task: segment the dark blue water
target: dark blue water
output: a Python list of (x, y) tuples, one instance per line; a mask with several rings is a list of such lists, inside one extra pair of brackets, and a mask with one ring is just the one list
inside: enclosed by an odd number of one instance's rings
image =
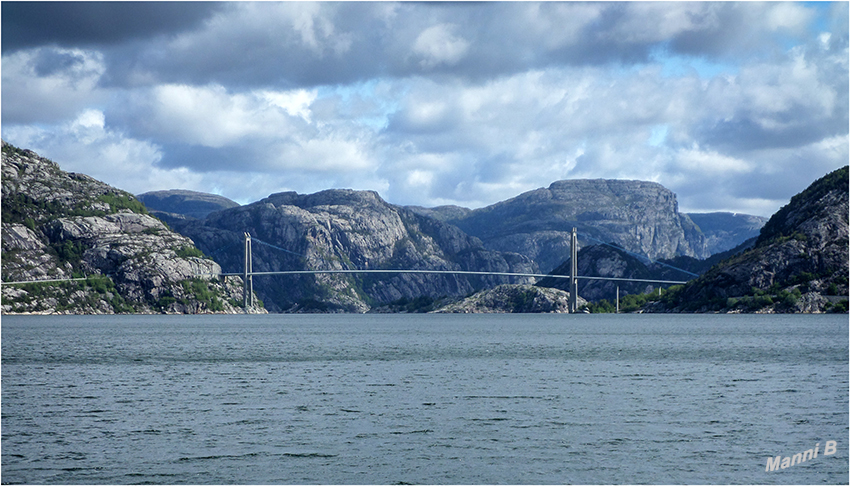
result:
[[(238, 316), (3, 317), (2, 325), (2, 483), (199, 483), (203, 484), (288, 483), (456, 483), (472, 484), (663, 483), (848, 484), (848, 316), (453, 315), (272, 315)], [(816, 446), (821, 448), (817, 459), (766, 473), (767, 457), (790, 456)], [(823, 455), (826, 441), (837, 441), (836, 454)]]

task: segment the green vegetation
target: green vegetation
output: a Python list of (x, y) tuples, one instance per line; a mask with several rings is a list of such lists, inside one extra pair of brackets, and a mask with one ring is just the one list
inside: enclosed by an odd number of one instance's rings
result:
[(510, 298), (510, 305), (512, 308), (522, 312), (530, 309), (534, 305), (534, 300), (538, 294), (535, 290), (529, 289), (524, 289), (512, 294)]
[(65, 240), (65, 241), (53, 243), (49, 246), (55, 251), (61, 262), (69, 262), (75, 268), (80, 264), (84, 252), (86, 248), (85, 244), (81, 241), (77, 241)]
[(434, 310), (440, 307), (442, 300), (428, 296), (420, 296), (413, 298), (402, 298), (385, 305), (393, 312), (408, 313), (426, 313)]
[[(663, 301), (670, 298), (671, 292), (678, 292), (682, 285), (673, 286), (668, 289), (654, 290), (650, 292), (642, 294), (627, 294), (621, 297), (619, 301), (619, 309), (620, 313), (631, 313), (639, 310), (645, 305), (651, 302)], [(581, 308), (580, 311), (585, 309), (593, 313), (613, 313), (617, 311), (615, 303), (604, 299), (596, 302), (591, 302)]]
[(64, 204), (59, 201), (37, 200), (25, 194), (15, 193), (13, 194), (4, 194), (2, 200), (2, 222), (7, 223), (14, 223), (23, 224), (34, 231), (39, 223), (63, 217), (76, 217), (103, 216), (116, 213), (124, 208), (136, 213), (148, 214), (147, 210), (143, 204), (128, 194), (122, 193), (106, 193), (97, 197), (97, 201), (109, 204), (110, 212), (88, 208), (94, 201), (82, 201), (73, 206)]
[(45, 221), (49, 218), (53, 218), (55, 214), (64, 215), (67, 211), (67, 207), (55, 201), (38, 201), (26, 195), (18, 193), (12, 194), (4, 194), (2, 198), (2, 223), (22, 223), (29, 227), (32, 225), (31, 229), (35, 229), (36, 223)]
[(803, 295), (799, 287), (795, 287), (790, 290), (781, 288), (780, 284), (776, 283), (766, 290), (753, 287), (750, 294), (725, 298), (720, 297), (697, 299), (692, 299), (683, 304), (679, 289), (670, 293), (661, 300), (670, 307), (679, 305), (687, 312), (707, 311), (712, 312), (754, 312), (767, 307), (773, 306), (775, 311), (793, 311)]
[(836, 313), (844, 313), (844, 314), (848, 313), (848, 299), (838, 301), (837, 303), (829, 303), (825, 308), (825, 312)]
[(103, 194), (96, 199), (109, 205), (112, 213), (115, 213), (123, 209), (127, 209), (135, 213), (142, 214), (148, 214), (148, 211), (144, 204), (128, 194), (124, 193), (110, 193), (112, 192)]
[[(737, 297), (703, 299), (690, 302), (684, 306), (684, 311), (731, 312), (729, 311), (753, 312), (772, 305), (778, 311), (793, 310), (803, 295), (798, 287), (790, 290), (780, 289), (777, 284), (767, 290), (753, 288), (751, 294)], [(680, 302), (680, 294), (684, 286), (678, 285), (661, 291), (661, 295), (656, 291), (644, 294), (629, 294), (620, 298), (620, 313), (628, 313), (638, 311), (648, 303), (659, 301), (670, 306), (674, 306)], [(588, 303), (584, 308), (592, 313), (616, 313), (616, 307), (614, 303), (607, 300)], [(841, 312), (841, 303), (829, 307), (832, 312)]]
[(176, 250), (176, 255), (181, 258), (197, 257), (198, 258), (208, 258), (202, 251), (195, 247), (186, 245)]
[(18, 287), (27, 293), (20, 297), (4, 303), (11, 304), (13, 309), (39, 312), (52, 309), (58, 312), (74, 310), (101, 309), (104, 303), (111, 307), (114, 313), (132, 313), (137, 310), (119, 294), (111, 278), (104, 276), (97, 275), (88, 277), (83, 281), (47, 282), (22, 284)]
[[(224, 310), (223, 304), (215, 292), (209, 289), (208, 282), (202, 279), (197, 278), (189, 280), (182, 281), (183, 290), (188, 294), (194, 297), (194, 299), (205, 305), (210, 310), (214, 312), (220, 312)], [(183, 300), (184, 305), (189, 303), (185, 300)]]
[(27, 151), (7, 143), (2, 145), (2, 153), (12, 156), (10, 155), (28, 156)]

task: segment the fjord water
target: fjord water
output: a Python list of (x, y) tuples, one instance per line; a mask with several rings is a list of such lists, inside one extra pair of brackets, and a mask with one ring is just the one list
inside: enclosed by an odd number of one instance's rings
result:
[[(465, 484), (666, 483), (847, 484), (848, 478), (848, 316), (682, 315), (267, 315), (263, 316), (146, 316), (4, 317), (2, 323), (2, 483), (333, 484), (461, 483)], [(800, 453), (818, 445), (818, 458), (766, 473), (766, 458)], [(826, 441), (837, 441), (837, 453), (824, 455)]]

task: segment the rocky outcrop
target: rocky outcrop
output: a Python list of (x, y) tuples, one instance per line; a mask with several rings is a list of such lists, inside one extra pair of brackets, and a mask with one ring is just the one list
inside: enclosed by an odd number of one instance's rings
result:
[[(205, 220), (175, 223), (175, 229), (192, 238), (200, 248), (217, 260), (227, 272), (241, 272), (243, 264), (242, 242), (245, 231), (253, 235), (253, 271), (370, 269), (471, 270), (489, 272), (535, 273), (537, 269), (526, 257), (485, 249), (477, 238), (468, 236), (456, 227), (386, 202), (373, 191), (329, 190), (304, 196), (293, 192), (275, 194), (255, 203), (210, 214)], [(402, 299), (467, 295), (479, 289), (524, 280), (497, 276), (414, 274), (378, 275), (371, 274), (341, 275), (261, 275), (254, 278), (254, 288), (269, 310), (284, 312), (365, 312), (376, 306)]]
[(486, 247), (493, 250), (516, 252), (533, 260), (543, 272), (550, 272), (569, 257), (569, 233), (574, 226), (578, 229), (580, 246), (609, 241), (630, 251), (645, 255), (653, 259), (684, 255), (702, 258), (709, 256), (704, 236), (688, 216), (679, 213), (675, 194), (657, 183), (641, 181), (611, 180), (567, 180), (553, 183), (547, 188), (541, 188), (493, 205), (472, 211), (464, 216), (448, 220), (469, 234), (480, 238)]
[(219, 265), (201, 254), (190, 239), (171, 231), (159, 220), (148, 214), (143, 205), (131, 195), (84, 175), (63, 172), (58, 165), (31, 152), (2, 143), (2, 211), (3, 282), (25, 282), (78, 278), (72, 281), (3, 286), (3, 312), (77, 313), (154, 312), (183, 313), (240, 312), (234, 305), (241, 296), (241, 280), (233, 279), (222, 282), (211, 277), (220, 273)]
[(187, 190), (165, 190), (142, 193), (136, 196), (148, 209), (155, 213), (161, 212), (173, 215), (178, 215), (198, 219), (202, 219), (212, 212), (239, 206), (239, 204), (223, 196)]
[(754, 247), (719, 264), (677, 292), (672, 293), (664, 303), (651, 307), (654, 311), (731, 312), (820, 312), (832, 309), (847, 310), (848, 281), (848, 168), (846, 167), (825, 176), (794, 197), (765, 224)]
[(699, 228), (705, 238), (707, 251), (712, 255), (732, 249), (751, 238), (757, 237), (768, 218), (738, 213), (719, 212), (711, 213), (688, 213), (687, 215)]
[[(538, 287), (530, 285), (501, 285), (491, 289), (483, 290), (458, 302), (449, 304), (432, 312), (438, 313), (569, 313), (569, 293), (558, 289)], [(577, 302), (579, 306), (586, 305), (586, 300), (578, 298)]]

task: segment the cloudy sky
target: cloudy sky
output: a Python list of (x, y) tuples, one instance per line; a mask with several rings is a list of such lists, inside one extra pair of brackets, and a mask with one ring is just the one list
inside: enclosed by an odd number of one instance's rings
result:
[(47, 156), (69, 171), (82, 172), (134, 193), (173, 188), (213, 192), (245, 204), (287, 189), (306, 194), (328, 188), (372, 189), (395, 204), (484, 206), (566, 178), (652, 179), (676, 192), (682, 212), (733, 211), (768, 216), (815, 179), (848, 163), (848, 3), (611, 2), (595, 3), (372, 3), (242, 2), (24, 3), (3, 1), (2, 6), (2, 139)]

